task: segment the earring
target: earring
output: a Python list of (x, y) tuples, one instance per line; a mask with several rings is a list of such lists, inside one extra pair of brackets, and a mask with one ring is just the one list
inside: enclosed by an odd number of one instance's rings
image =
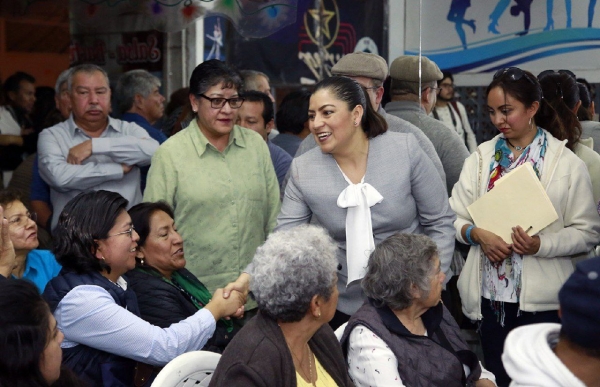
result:
[(355, 121), (354, 124), (354, 126), (357, 126), (358, 124), (359, 123)]
[(320, 310), (317, 316), (317, 318), (320, 318), (321, 317), (321, 313)]
[(105, 260), (105, 259), (102, 255), (101, 258), (104, 262)]
[(144, 265), (144, 258), (141, 258), (141, 265)]

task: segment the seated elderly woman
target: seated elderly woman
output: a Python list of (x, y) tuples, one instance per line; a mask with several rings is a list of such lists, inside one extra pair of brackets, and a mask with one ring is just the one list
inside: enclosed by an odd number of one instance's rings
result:
[(15, 250), (16, 256), (16, 265), (12, 271), (12, 277), (26, 279), (34, 283), (41, 294), (49, 280), (57, 276), (61, 269), (54, 256), (49, 250), (38, 250), (39, 242), (37, 236), (36, 214), (29, 211), (22, 202), (19, 194), (15, 191), (7, 189), (0, 191), (0, 205), (4, 210), (4, 216), (8, 221), (9, 235)]
[[(128, 282), (137, 297), (141, 318), (161, 328), (166, 328), (196, 313), (211, 301), (212, 296), (208, 289), (190, 272), (185, 267), (186, 263), (183, 247), (183, 241), (175, 226), (173, 209), (165, 202), (148, 202), (136, 205), (128, 211), (135, 229), (139, 236), (136, 268), (127, 273)], [(235, 332), (232, 320), (220, 319), (217, 323), (215, 332), (202, 349), (221, 353), (232, 338)], [(224, 302), (217, 297), (214, 302)]]
[(100, 190), (95, 192), (83, 192), (67, 203), (59, 217), (54, 236), (55, 252), (58, 260), (63, 266), (61, 273), (47, 284), (44, 295), (57, 322), (58, 328), (64, 333), (63, 350), (63, 363), (92, 386), (133, 386), (135, 361), (161, 367), (182, 353), (202, 349), (214, 332), (217, 320), (236, 313), (243, 303), (243, 297), (238, 293), (230, 295), (227, 301), (223, 301), (222, 290), (216, 291), (211, 302), (188, 318), (167, 328), (161, 328), (150, 324), (139, 317), (139, 310), (135, 293), (129, 288), (124, 274), (135, 267), (138, 236), (133, 227), (131, 219), (126, 210), (127, 200), (117, 193)]
[(442, 286), (445, 276), (441, 269), (436, 245), (429, 237), (422, 235), (397, 233), (389, 237), (377, 246), (370, 257), (366, 275), (362, 281), (362, 286), (369, 300), (351, 317), (341, 340), (349, 367), (350, 375), (356, 386), (479, 386), (495, 386), (494, 375), (483, 369), (475, 354), (468, 349), (467, 345), (460, 335), (460, 330), (450, 314), (440, 301)]
[(243, 327), (224, 352), (209, 386), (279, 386), (283, 387), (302, 386), (352, 386), (338, 341), (328, 323), (335, 313), (338, 296), (336, 246), (325, 230), (315, 226), (305, 225), (271, 234), (263, 245), (259, 247), (253, 259), (252, 277), (250, 287), (258, 305), (259, 313)]

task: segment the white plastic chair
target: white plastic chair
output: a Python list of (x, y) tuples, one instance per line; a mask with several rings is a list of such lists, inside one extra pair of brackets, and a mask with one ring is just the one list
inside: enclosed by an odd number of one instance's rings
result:
[(334, 331), (335, 334), (339, 342), (340, 341), (341, 341), (344, 331), (348, 323), (349, 322), (345, 322)]
[(192, 386), (196, 387), (203, 386), (208, 386), (221, 355), (213, 352), (205, 351), (193, 351), (181, 355), (177, 357), (170, 362), (161, 370), (152, 384), (152, 387), (185, 387)]

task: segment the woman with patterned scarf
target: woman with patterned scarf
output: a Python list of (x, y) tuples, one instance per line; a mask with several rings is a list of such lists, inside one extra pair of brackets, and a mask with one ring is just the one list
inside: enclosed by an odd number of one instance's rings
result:
[[(574, 259), (588, 257), (588, 253), (600, 240), (600, 220), (595, 209), (590, 180), (585, 164), (566, 146), (567, 142), (554, 127), (540, 128), (536, 124), (542, 111), (553, 120), (560, 120), (557, 114), (543, 98), (540, 84), (532, 73), (513, 67), (498, 70), (486, 91), (490, 119), (500, 132), (495, 138), (482, 144), (465, 162), (460, 178), (453, 190), (450, 205), (457, 215), (455, 226), (458, 240), (471, 246), (465, 266), (460, 276), (458, 285), (464, 312), (469, 319), (480, 321), (480, 332), (486, 367), (496, 376), (498, 386), (508, 386), (510, 380), (501, 363), (501, 356), (506, 336), (510, 330), (523, 325), (544, 322), (559, 322), (558, 309), (558, 290), (574, 269)], [(558, 219), (535, 235), (528, 235), (525, 225), (514, 225), (511, 244), (507, 243), (497, 235), (476, 225), (466, 208), (493, 188), (503, 176), (524, 163), (531, 163), (558, 215)]]

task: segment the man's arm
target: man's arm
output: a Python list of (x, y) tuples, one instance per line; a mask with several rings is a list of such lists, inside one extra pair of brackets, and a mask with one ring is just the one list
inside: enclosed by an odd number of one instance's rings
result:
[(123, 165), (116, 163), (100, 163), (92, 162), (80, 165), (72, 164), (68, 163), (67, 156), (62, 151), (58, 140), (53, 131), (46, 129), (40, 133), (38, 144), (39, 170), (41, 176), (51, 187), (60, 192), (67, 192), (74, 189), (81, 190), (89, 189), (108, 180), (113, 180), (122, 179), (124, 172)]
[(0, 145), (5, 146), (13, 145), (18, 146), (22, 146), (23, 144), (23, 137), (19, 135), (1, 134), (0, 135)]
[(91, 150), (92, 154), (96, 154), (107, 155), (115, 162), (119, 164), (145, 166), (149, 165), (153, 155), (159, 147), (159, 143), (150, 137), (147, 131), (138, 125), (134, 123), (125, 122), (121, 121), (121, 130), (124, 135), (120, 137), (100, 138), (95, 138), (91, 140)]
[(443, 136), (442, 145), (440, 149), (439, 156), (444, 168), (446, 175), (447, 192), (450, 197), (453, 188), (460, 176), (464, 162), (470, 154), (462, 139), (454, 133), (442, 123), (440, 123), (443, 127), (444, 131), (440, 131), (440, 136)]

